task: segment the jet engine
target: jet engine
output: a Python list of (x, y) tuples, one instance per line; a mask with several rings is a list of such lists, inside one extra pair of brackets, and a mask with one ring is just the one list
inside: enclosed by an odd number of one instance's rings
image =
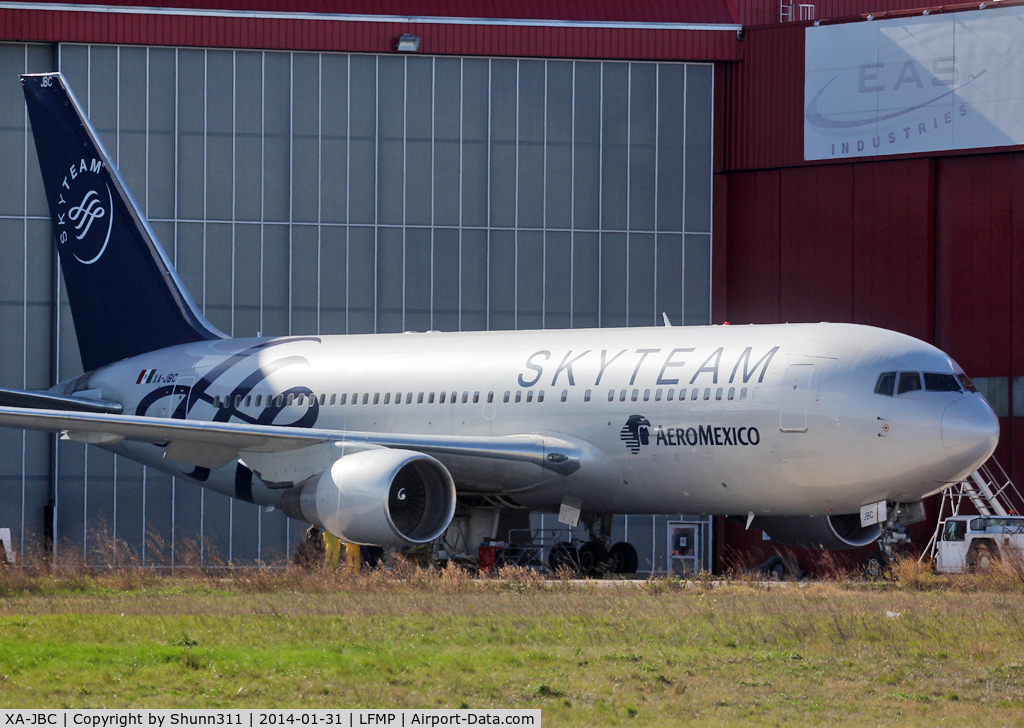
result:
[(371, 449), (344, 456), (320, 475), (284, 492), (281, 508), (286, 515), (318, 525), (344, 541), (357, 544), (384, 546), (401, 546), (428, 542), (440, 536), (447, 528), (454, 514), (456, 493), (452, 476), (438, 460), (421, 453), (397, 449)]
[(860, 526), (860, 517), (858, 513), (837, 515), (788, 517), (784, 516), (756, 517), (751, 525), (764, 531), (776, 542), (785, 546), (800, 548), (838, 550), (846, 550), (866, 546), (879, 538), (881, 528), (877, 524), (865, 527)]

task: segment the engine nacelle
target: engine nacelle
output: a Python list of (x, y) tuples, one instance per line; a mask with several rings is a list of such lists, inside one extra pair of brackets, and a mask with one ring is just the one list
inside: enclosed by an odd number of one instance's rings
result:
[(454, 514), (456, 493), (453, 479), (445, 467), (434, 458), (417, 452), (395, 449), (372, 449), (341, 457), (319, 476), (285, 492), (281, 507), (286, 515), (318, 525), (344, 541), (357, 544), (384, 546), (399, 546), (429, 542), (445, 532)]
[(860, 526), (860, 514), (853, 514), (814, 516), (786, 516), (756, 517), (752, 523), (753, 527), (759, 528), (767, 533), (773, 541), (785, 546), (800, 548), (838, 550), (846, 550), (865, 546), (876, 540), (880, 534), (880, 528), (877, 524), (865, 527)]

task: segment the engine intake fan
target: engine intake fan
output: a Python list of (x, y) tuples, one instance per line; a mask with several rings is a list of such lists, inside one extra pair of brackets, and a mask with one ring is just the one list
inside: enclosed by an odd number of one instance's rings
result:
[(374, 449), (347, 455), (335, 461), (329, 469), (299, 486), (286, 490), (283, 496), (282, 509), (286, 515), (318, 525), (346, 542), (368, 545), (391, 546), (426, 543), (440, 536), (449, 525), (455, 510), (455, 486), (450, 474), (439, 461), (421, 453), (397, 449)]

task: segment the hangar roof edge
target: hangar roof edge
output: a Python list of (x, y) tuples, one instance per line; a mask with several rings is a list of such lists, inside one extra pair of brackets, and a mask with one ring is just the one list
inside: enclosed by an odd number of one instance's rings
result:
[(122, 2), (80, 0), (76, 2), (0, 2), (0, 9), (204, 17), (356, 22), (409, 22), (425, 24), (468, 25), (496, 25), (585, 28), (736, 31), (741, 29), (734, 5), (730, 0), (685, 0), (675, 3), (653, 0), (625, 3), (607, 1), (585, 2), (581, 0), (549, 0), (515, 5), (494, 0), (378, 0), (353, 0), (343, 3), (336, 0), (296, 0), (289, 2), (274, 0), (221, 0), (217, 2), (201, 2), (197, 0), (126, 0)]

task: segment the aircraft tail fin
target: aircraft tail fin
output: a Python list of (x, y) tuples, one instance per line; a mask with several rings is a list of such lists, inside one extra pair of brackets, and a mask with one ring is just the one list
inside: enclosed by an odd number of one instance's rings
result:
[(28, 74), (21, 77), (50, 212), (61, 268), (65, 281), (84, 369), (88, 371), (116, 361), (177, 344), (224, 338), (198, 311), (62, 74)]

